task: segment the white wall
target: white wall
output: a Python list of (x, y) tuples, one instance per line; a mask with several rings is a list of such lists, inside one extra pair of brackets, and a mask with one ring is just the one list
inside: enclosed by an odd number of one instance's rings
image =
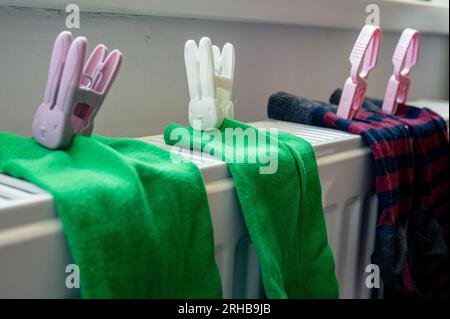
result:
[[(217, 22), (136, 16), (86, 14), (81, 16), (81, 28), (73, 34), (87, 36), (92, 46), (103, 41), (109, 48), (119, 48), (124, 54), (124, 65), (96, 121), (96, 133), (111, 136), (123, 136), (134, 137), (161, 133), (168, 122), (187, 123), (187, 110), (188, 98), (183, 59), (183, 48), (186, 40), (207, 35), (221, 45), (228, 41), (235, 44), (237, 56), (235, 91), (237, 120), (254, 121), (266, 118), (266, 103), (270, 94), (282, 89), (324, 101), (336, 87), (342, 86), (349, 72), (348, 55), (359, 31), (239, 23), (233, 22)], [(33, 116), (37, 107), (41, 102), (47, 77), (51, 48), (56, 35), (65, 28), (65, 12), (30, 9), (0, 8), (0, 130), (29, 135)], [(422, 54), (420, 64), (413, 70), (411, 99), (424, 98), (448, 98), (449, 70), (449, 57), (448, 36), (427, 34), (423, 38)], [(379, 67), (370, 76), (369, 95), (383, 96), (387, 79), (392, 72), (391, 57), (399, 34), (384, 33)]]

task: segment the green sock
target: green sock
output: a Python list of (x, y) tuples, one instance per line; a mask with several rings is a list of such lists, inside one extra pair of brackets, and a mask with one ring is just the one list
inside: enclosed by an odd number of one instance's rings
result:
[(215, 261), (212, 225), (206, 192), (200, 170), (192, 163), (172, 163), (170, 152), (145, 142), (127, 139), (110, 139), (99, 137), (88, 138), (77, 135), (67, 151), (51, 151), (42, 147), (29, 138), (24, 138), (5, 133), (0, 135), (0, 172), (29, 181), (48, 191), (53, 195), (75, 263), (79, 266), (82, 297), (88, 298), (221, 298), (222, 292), (219, 273)]
[[(226, 119), (217, 136), (210, 133), (201, 133), (173, 124), (166, 128), (164, 136), (167, 144), (178, 145), (193, 149), (206, 149), (226, 162), (231, 173), (244, 217), (260, 263), (264, 288), (267, 298), (338, 298), (338, 287), (335, 272), (335, 265), (331, 250), (328, 244), (322, 204), (320, 183), (317, 164), (313, 148), (309, 143), (295, 136), (280, 132), (277, 137), (262, 133), (249, 125)], [(261, 174), (261, 168), (265, 163), (259, 159), (258, 155), (264, 153), (263, 146), (266, 150), (271, 141), (278, 145), (278, 165), (275, 174)], [(255, 145), (248, 143), (249, 138), (244, 139), (244, 145), (236, 145), (226, 134), (227, 129), (245, 130), (250, 135), (256, 136), (259, 143)], [(229, 162), (232, 154), (241, 158), (246, 158), (246, 162)], [(256, 162), (249, 161), (258, 158)]]

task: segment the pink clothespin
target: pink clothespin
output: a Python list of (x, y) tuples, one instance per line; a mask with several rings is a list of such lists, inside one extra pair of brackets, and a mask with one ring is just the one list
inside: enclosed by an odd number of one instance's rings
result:
[(403, 31), (396, 48), (393, 57), (394, 72), (389, 80), (383, 104), (382, 110), (388, 114), (395, 114), (399, 104), (405, 103), (409, 92), (410, 82), (409, 76), (412, 69), (418, 62), (420, 45), (420, 33), (416, 30), (408, 28)]
[(79, 37), (74, 40), (71, 33), (66, 31), (61, 33), (55, 41), (51, 59), (48, 79), (43, 102), (39, 107), (33, 122), (32, 131), (35, 140), (49, 149), (62, 149), (69, 146), (75, 133), (90, 136), (94, 125), (93, 121), (119, 71), (122, 59), (121, 51), (115, 50), (108, 55), (106, 46), (101, 44), (95, 48), (86, 65), (84, 65), (87, 48), (87, 40), (83, 37)]
[(351, 73), (345, 84), (337, 113), (340, 118), (351, 119), (358, 113), (363, 103), (367, 88), (367, 80), (369, 73), (377, 64), (382, 35), (381, 28), (376, 26), (366, 25), (362, 30), (355, 44), (350, 56), (350, 61), (352, 66)]

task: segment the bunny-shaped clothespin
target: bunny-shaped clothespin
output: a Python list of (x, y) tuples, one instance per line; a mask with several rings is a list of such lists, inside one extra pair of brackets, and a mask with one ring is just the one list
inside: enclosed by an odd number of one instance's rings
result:
[(218, 128), (222, 125), (224, 118), (234, 119), (234, 108), (232, 100), (231, 102), (234, 77), (235, 61), (234, 45), (227, 43), (221, 52), (217, 46), (213, 46), (211, 40), (205, 37), (201, 39), (198, 47), (194, 40), (189, 40), (185, 46), (185, 62), (190, 96), (189, 113), (189, 120), (192, 127), (199, 128), (198, 125), (194, 125), (194, 121), (199, 121), (201, 131)]
[(43, 103), (39, 107), (33, 122), (32, 131), (35, 140), (49, 149), (62, 149), (69, 146), (75, 134), (92, 135), (93, 121), (101, 106), (120, 68), (122, 57), (121, 51), (115, 50), (108, 55), (108, 49), (103, 45), (99, 45), (95, 48), (86, 65), (84, 65), (87, 48), (87, 40), (83, 37), (78, 37), (74, 41), (71, 32), (62, 32), (56, 39), (53, 50), (50, 65), (49, 75)]

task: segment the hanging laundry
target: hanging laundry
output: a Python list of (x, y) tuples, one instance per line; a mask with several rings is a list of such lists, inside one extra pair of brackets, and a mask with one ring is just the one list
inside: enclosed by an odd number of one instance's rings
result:
[[(413, 212), (408, 225), (408, 230), (410, 246), (410, 258), (413, 269), (413, 275), (423, 296), (429, 298), (448, 298), (449, 284), (449, 261), (448, 257), (449, 237), (448, 231), (449, 227), (449, 200), (448, 196), (449, 184), (449, 142), (446, 124), (444, 120), (434, 112), (428, 109), (399, 104), (396, 114), (387, 116), (399, 121), (408, 127), (412, 138), (415, 160), (413, 204)], [(369, 109), (376, 112), (380, 112), (383, 105), (383, 100), (366, 98), (363, 105), (364, 109)], [(341, 90), (335, 90), (330, 99), (330, 103), (337, 103), (341, 97)]]
[[(170, 125), (165, 129), (164, 137), (167, 144), (181, 146), (188, 149), (207, 150), (226, 162), (231, 173), (244, 218), (261, 265), (262, 279), (265, 293), (268, 298), (338, 298), (338, 288), (332, 252), (328, 244), (317, 164), (313, 148), (309, 143), (297, 137), (280, 132), (277, 137), (245, 124), (225, 118), (221, 129), (204, 132), (187, 127), (182, 127), (175, 124)], [(260, 159), (260, 155), (270, 148), (271, 143), (276, 143), (277, 169), (262, 175), (261, 169), (264, 165)], [(248, 136), (259, 137), (256, 144), (246, 139), (243, 144), (235, 143), (233, 138), (225, 138), (230, 130), (239, 131)], [(238, 157), (245, 159), (237, 161)]]
[(126, 139), (90, 138), (79, 135), (75, 136), (70, 147), (63, 151), (51, 151), (39, 145), (32, 138), (24, 138), (3, 132), (0, 136), (0, 172), (34, 183), (52, 194), (60, 217), (72, 256), (80, 271), (81, 294), (85, 298), (221, 298), (222, 292), (219, 273), (215, 262), (213, 232), (206, 191), (200, 170), (193, 163), (172, 163), (170, 152), (142, 141)]
[(405, 229), (412, 206), (412, 189), (414, 160), (409, 133), (404, 124), (376, 113), (365, 111), (359, 111), (357, 116), (352, 120), (346, 120), (338, 117), (335, 113), (339, 107), (313, 101), (303, 97), (281, 92), (270, 97), (268, 104), (268, 112), (269, 118), (336, 129), (360, 135), (367, 146), (371, 147), (375, 163), (376, 183), (375, 188), (379, 201), (379, 216), (376, 234), (376, 244), (372, 259), (373, 263), (379, 265), (382, 278), (385, 284), (385, 290), (412, 295), (417, 295), (416, 288), (411, 276), (407, 258), (407, 243)]

